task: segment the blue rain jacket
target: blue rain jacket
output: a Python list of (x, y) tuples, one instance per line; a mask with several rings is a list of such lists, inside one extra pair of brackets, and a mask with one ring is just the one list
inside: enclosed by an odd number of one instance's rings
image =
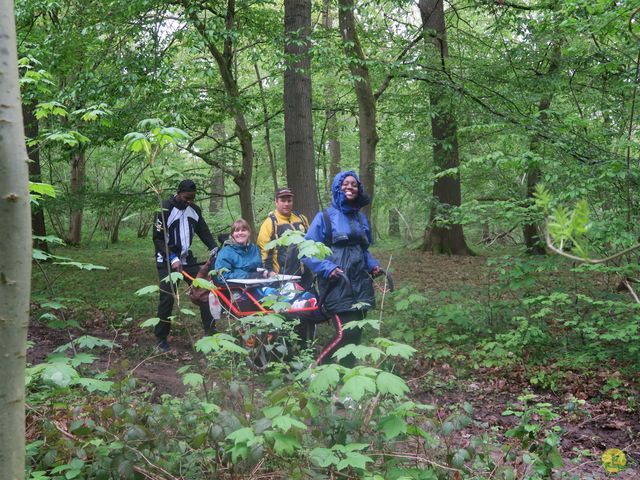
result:
[[(327, 229), (331, 229), (330, 242), (329, 246), (332, 250), (332, 254), (323, 260), (312, 258), (304, 259), (304, 264), (317, 275), (321, 298), (329, 286), (328, 276), (336, 267), (340, 267), (345, 273), (352, 286), (339, 285), (331, 289), (325, 300), (325, 308), (332, 313), (356, 310), (353, 305), (361, 302), (369, 304), (372, 309), (375, 305), (375, 297), (372, 280), (369, 274), (379, 263), (371, 254), (368, 249), (373, 239), (367, 219), (360, 209), (370, 203), (370, 199), (366, 193), (357, 175), (351, 170), (337, 174), (332, 183), (332, 205), (326, 209), (331, 224), (326, 226), (323, 212), (317, 214), (310, 226), (306, 238), (319, 242), (325, 242), (329, 236)], [(353, 176), (358, 182), (358, 195), (355, 205), (350, 205), (341, 189), (342, 182), (348, 176)]]
[(250, 243), (246, 245), (241, 245), (236, 243), (229, 239), (218, 253), (215, 263), (215, 270), (225, 268), (230, 270), (219, 275), (225, 279), (245, 279), (255, 277), (257, 268), (262, 267), (262, 262), (260, 252), (257, 245)]

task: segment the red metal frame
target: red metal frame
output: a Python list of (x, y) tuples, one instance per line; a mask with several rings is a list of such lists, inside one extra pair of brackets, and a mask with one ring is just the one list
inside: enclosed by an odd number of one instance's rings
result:
[[(287, 310), (276, 312), (277, 311), (267, 309), (249, 292), (247, 287), (225, 284), (227, 285), (215, 285), (215, 289), (210, 287), (210, 292), (214, 293), (223, 304), (229, 312), (238, 317), (245, 317), (257, 314), (287, 313), (310, 312), (317, 311), (320, 307), (317, 305), (311, 307), (293, 308)], [(244, 311), (239, 309), (235, 303), (230, 299), (231, 295), (227, 296), (222, 291), (227, 291), (231, 294), (233, 290), (238, 290), (246, 295), (249, 300), (256, 306), (257, 310)], [(193, 282), (194, 277), (183, 271), (182, 275)]]

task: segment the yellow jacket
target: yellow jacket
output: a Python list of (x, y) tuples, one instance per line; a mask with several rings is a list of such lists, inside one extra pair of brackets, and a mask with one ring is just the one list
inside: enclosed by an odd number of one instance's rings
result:
[(300, 275), (302, 271), (302, 267), (297, 257), (298, 253), (298, 249), (295, 245), (289, 246), (282, 246), (269, 250), (265, 248), (269, 242), (278, 238), (288, 230), (298, 230), (306, 233), (309, 225), (305, 216), (299, 213), (292, 212), (288, 218), (276, 211), (270, 212), (266, 219), (262, 224), (258, 234), (257, 243), (260, 249), (263, 263), (265, 268), (283, 274)]

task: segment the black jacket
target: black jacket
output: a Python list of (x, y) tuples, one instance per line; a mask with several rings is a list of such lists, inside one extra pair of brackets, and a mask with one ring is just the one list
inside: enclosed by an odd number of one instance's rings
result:
[(209, 250), (216, 247), (215, 241), (202, 215), (201, 209), (197, 205), (181, 202), (174, 196), (162, 202), (162, 211), (157, 214), (153, 232), (153, 238), (157, 267), (161, 268), (167, 265), (166, 251), (168, 250), (170, 264), (174, 259), (179, 258), (184, 265), (191, 263), (191, 254), (190, 249), (195, 232)]

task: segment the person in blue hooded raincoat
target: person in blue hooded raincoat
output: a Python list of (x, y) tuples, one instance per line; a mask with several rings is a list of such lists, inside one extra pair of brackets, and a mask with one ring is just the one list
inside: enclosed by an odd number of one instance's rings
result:
[[(359, 210), (370, 203), (370, 198), (366, 193), (356, 173), (351, 170), (338, 173), (332, 183), (332, 204), (324, 211), (317, 214), (311, 224), (305, 238), (324, 243), (331, 248), (332, 254), (322, 260), (310, 258), (304, 260), (305, 265), (317, 276), (320, 298), (328, 290), (324, 304), (327, 311), (332, 314), (337, 314), (343, 324), (366, 318), (367, 310), (375, 306), (375, 296), (372, 278), (381, 273), (379, 263), (369, 251), (369, 246), (372, 242), (372, 235), (366, 216)], [(330, 358), (336, 350), (349, 343), (358, 344), (362, 334), (361, 329), (344, 329), (342, 340), (324, 358)], [(339, 285), (334, 288), (329, 288), (330, 282), (341, 281), (342, 273), (348, 280), (351, 286)], [(355, 358), (350, 355), (343, 360), (343, 365), (348, 366), (355, 364)]]

